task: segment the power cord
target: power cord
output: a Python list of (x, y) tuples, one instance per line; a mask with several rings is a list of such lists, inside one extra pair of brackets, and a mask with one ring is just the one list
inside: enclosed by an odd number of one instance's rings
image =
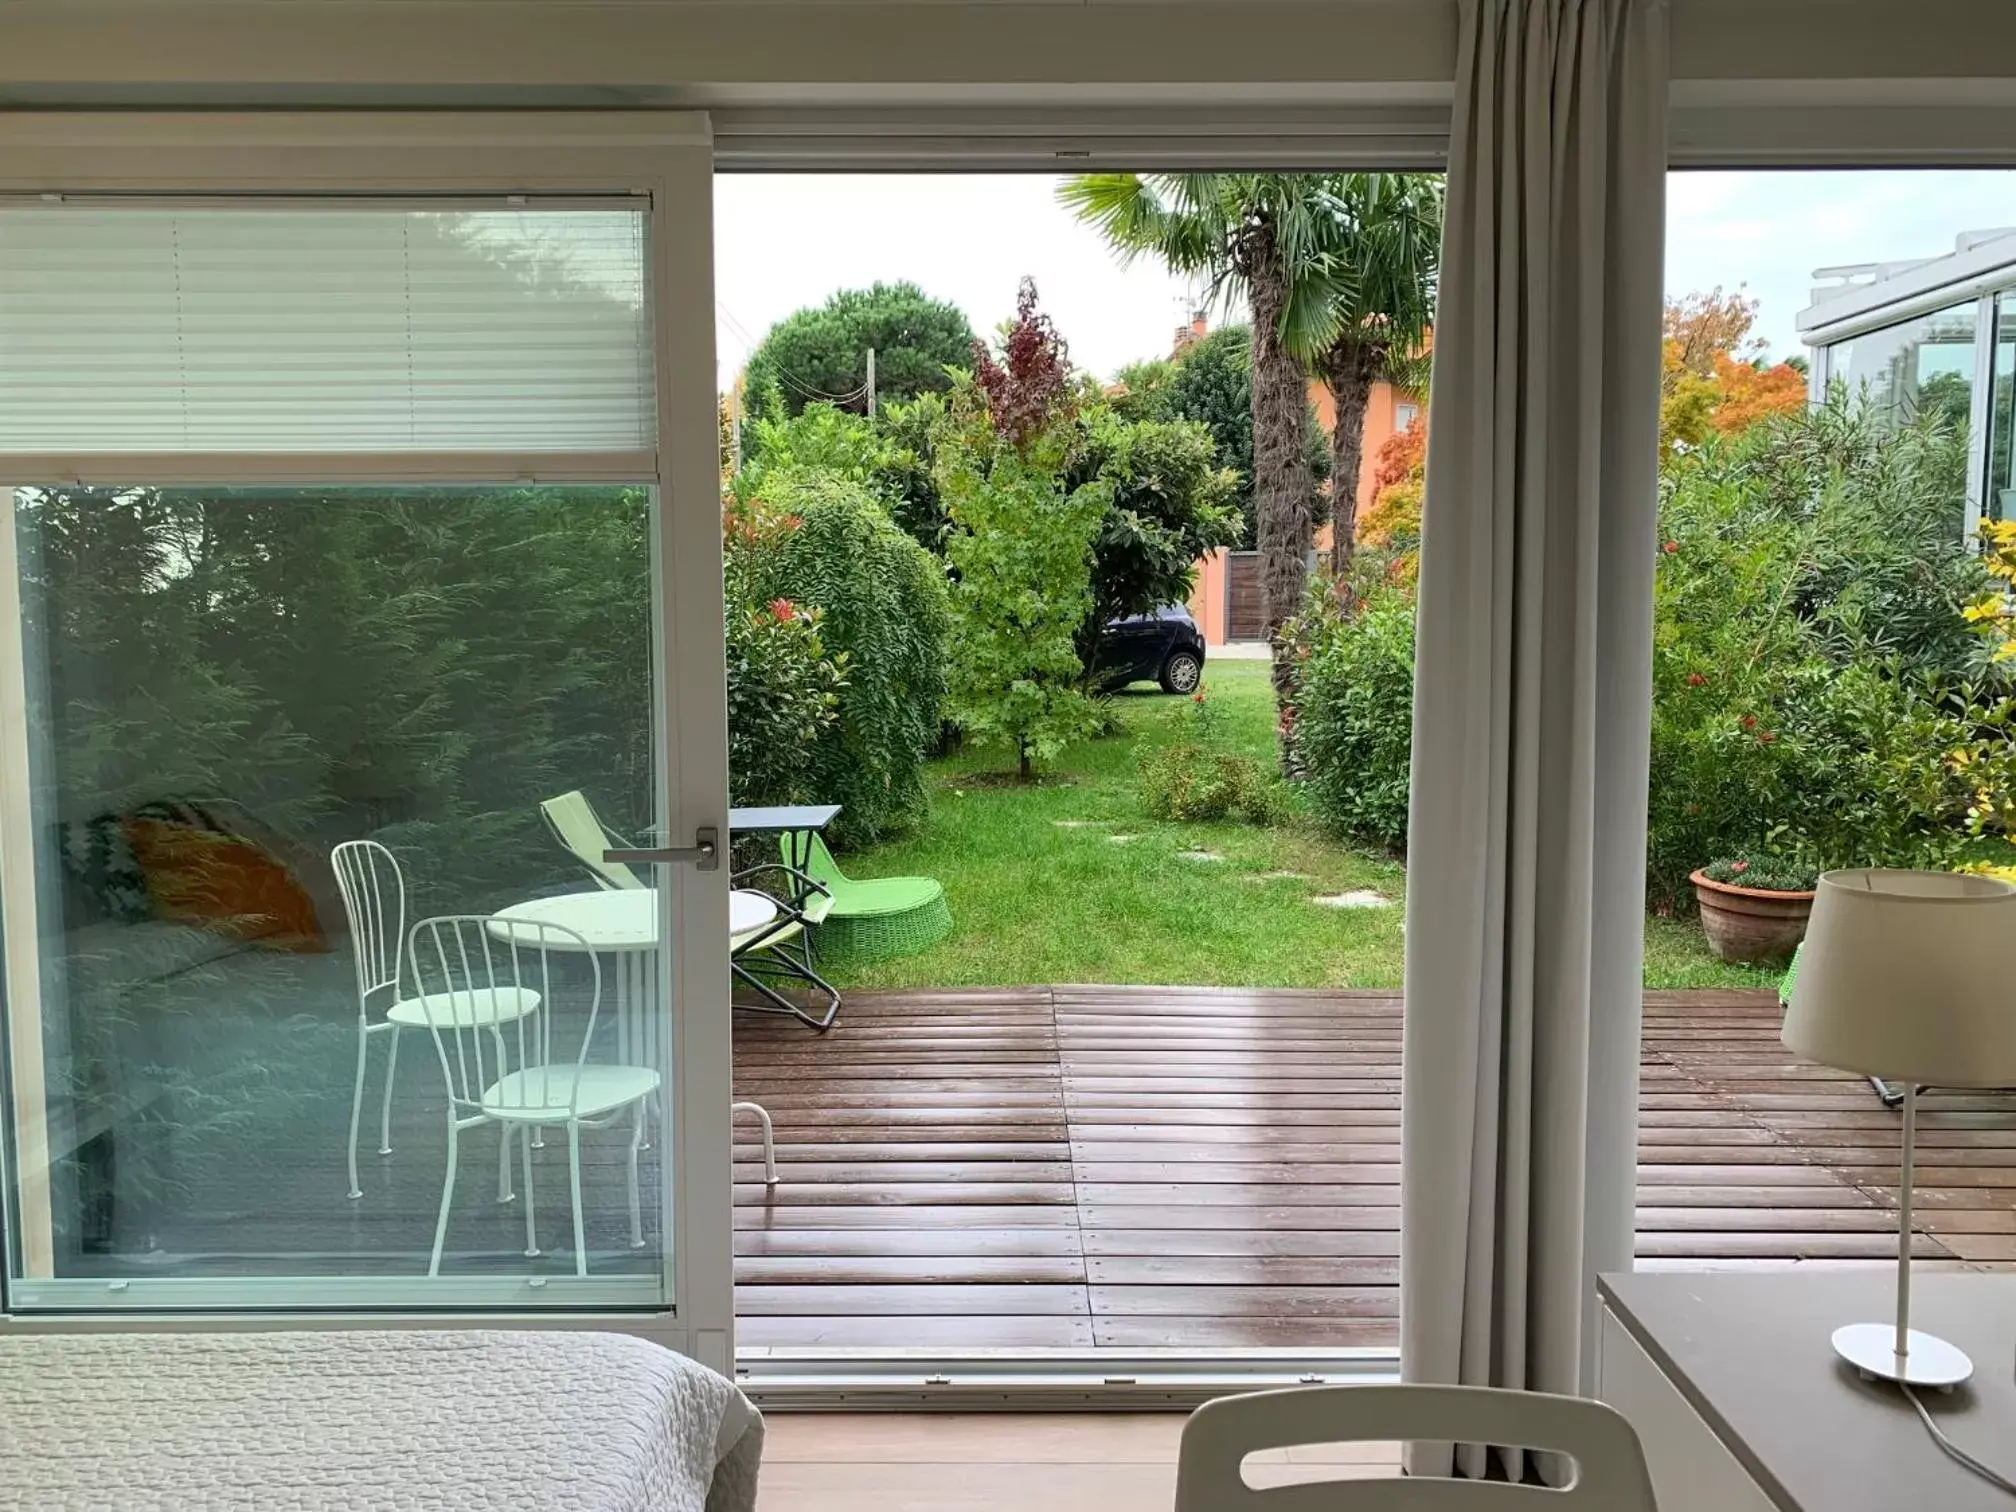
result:
[(1900, 1383), (1904, 1393), (1914, 1406), (1922, 1422), (1940, 1449), (1951, 1458), (1974, 1474), (2008, 1494), (2016, 1497), (2016, 1482), (1987, 1465), (1951, 1441), (1927, 1409), (1912, 1385)]

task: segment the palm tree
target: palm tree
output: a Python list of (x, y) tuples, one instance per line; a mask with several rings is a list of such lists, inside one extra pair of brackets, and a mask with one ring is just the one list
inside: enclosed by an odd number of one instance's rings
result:
[(1298, 608), (1306, 586), (1306, 557), (1314, 538), (1311, 510), (1313, 483), (1303, 446), (1307, 377), (1304, 364), (1331, 344), (1339, 324), (1333, 306), (1342, 291), (1333, 285), (1335, 200), (1330, 175), (1092, 174), (1068, 179), (1059, 189), (1059, 201), (1100, 232), (1126, 262), (1151, 253), (1174, 271), (1204, 277), (1215, 300), (1246, 298), (1252, 315), (1253, 488), (1266, 629), (1273, 648), (1273, 682), (1278, 704), (1289, 703), (1293, 670), (1279, 632), (1283, 621)]
[(1316, 221), (1323, 234), (1320, 277), (1331, 298), (1328, 340), (1311, 356), (1310, 365), (1332, 397), (1332, 568), (1339, 594), (1346, 593), (1353, 550), (1365, 412), (1372, 387), (1383, 380), (1406, 392), (1426, 392), (1428, 339), (1433, 320), (1439, 260), (1443, 195), (1440, 177), (1425, 174), (1357, 173), (1330, 176), (1323, 182), (1327, 201)]
[(1441, 226), (1442, 184), (1430, 175), (1358, 173), (1263, 175), (1083, 175), (1062, 185), (1058, 197), (1129, 260), (1150, 252), (1176, 272), (1202, 276), (1216, 299), (1247, 298), (1252, 318), (1254, 489), (1265, 620), (1273, 652), (1277, 702), (1288, 703), (1292, 673), (1278, 629), (1302, 600), (1312, 536), (1310, 473), (1301, 448), (1307, 374), (1318, 376), (1332, 397), (1333, 567), (1341, 587), (1352, 556), (1365, 409), (1373, 384), (1383, 379), (1412, 390), (1425, 379), (1424, 349), (1433, 314)]

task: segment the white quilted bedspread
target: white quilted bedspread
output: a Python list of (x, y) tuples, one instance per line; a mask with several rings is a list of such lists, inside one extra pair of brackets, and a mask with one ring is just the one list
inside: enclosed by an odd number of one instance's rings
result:
[(38, 1512), (243, 1509), (290, 1512), (753, 1512), (763, 1425), (754, 1409), (726, 1379), (654, 1344), (622, 1335), (580, 1332), (396, 1331), (0, 1336), (0, 1507)]

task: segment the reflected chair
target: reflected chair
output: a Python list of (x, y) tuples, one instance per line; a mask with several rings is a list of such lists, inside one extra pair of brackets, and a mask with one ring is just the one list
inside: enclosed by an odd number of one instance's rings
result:
[[(390, 1156), (390, 1115), (402, 1029), (431, 1027), (432, 1018), (447, 1006), (422, 994), (403, 995), (406, 895), (403, 873), (393, 853), (378, 841), (360, 840), (340, 843), (331, 852), (331, 862), (348, 922), (355, 964), (358, 1007), (357, 1054), (347, 1152), (348, 1198), (361, 1199), (357, 1154), (370, 1039), (383, 1036), (389, 1044), (381, 1107), (379, 1155)], [(536, 995), (498, 995), (485, 1003), (499, 1025), (536, 1010)], [(500, 1150), (498, 1201), (512, 1201), (507, 1150)]]
[(643, 889), (649, 885), (627, 865), (606, 860), (603, 853), (610, 848), (630, 848), (630, 842), (607, 827), (582, 792), (576, 789), (541, 802), (540, 811), (553, 837), (583, 866), (598, 886), (606, 890)]
[[(580, 933), (552, 923), (492, 916), (462, 915), (430, 918), (413, 927), (407, 960), (426, 1001), (442, 1005), (429, 1019), (446, 1089), (448, 1143), (442, 1195), (428, 1275), (438, 1276), (456, 1180), (461, 1133), (494, 1122), (507, 1152), (514, 1130), (520, 1134), (527, 1257), (539, 1255), (529, 1132), (541, 1126), (566, 1130), (576, 1275), (588, 1274), (580, 1151), (582, 1131), (629, 1121), (628, 1175), (631, 1246), (643, 1246), (638, 1163), (648, 1106), (660, 1088), (660, 1074), (651, 1068), (589, 1062), (602, 997), (600, 964)], [(589, 980), (580, 1018), (578, 1049), (571, 1057), (556, 1055), (555, 955), (587, 963)], [(500, 1007), (529, 996), (540, 1009), (509, 1020), (500, 1017)]]
[[(1327, 1512), (1440, 1512), (1545, 1503), (1561, 1512), (1657, 1512), (1647, 1464), (1636, 1431), (1622, 1415), (1606, 1405), (1585, 1399), (1491, 1388), (1414, 1385), (1366, 1385), (1285, 1389), (1221, 1398), (1195, 1411), (1181, 1434), (1175, 1512), (1290, 1512), (1321, 1507)], [(1395, 1441), (1489, 1445), (1562, 1456), (1573, 1462), (1573, 1482), (1557, 1492), (1514, 1483), (1429, 1477), (1338, 1479), (1257, 1488), (1246, 1481), (1243, 1462), (1255, 1452), (1335, 1443)]]

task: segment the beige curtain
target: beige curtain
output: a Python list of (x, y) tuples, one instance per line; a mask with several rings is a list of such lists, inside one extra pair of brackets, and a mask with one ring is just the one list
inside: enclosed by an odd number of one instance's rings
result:
[[(1581, 1386), (1595, 1270), (1629, 1267), (1640, 1002), (1665, 165), (1666, 23), (1665, 0), (1463, 0), (1435, 361), (1419, 598), (1407, 915), (1401, 1326), (1404, 1379), (1575, 1392)], [(1417, 1469), (1448, 1465), (1448, 1446), (1416, 1446)]]

